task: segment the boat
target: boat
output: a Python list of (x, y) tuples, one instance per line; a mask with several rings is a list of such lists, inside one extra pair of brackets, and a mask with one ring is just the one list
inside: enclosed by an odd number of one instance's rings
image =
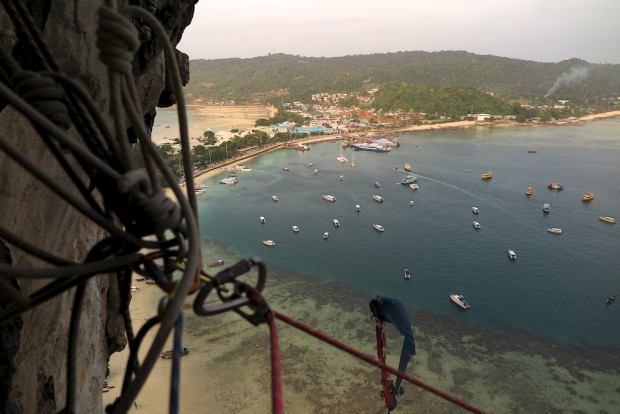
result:
[(415, 183), (413, 183), (408, 186), (413, 190), (417, 190), (419, 189), (419, 185)]
[(617, 296), (613, 295), (609, 297), (608, 297), (606, 301), (606, 304), (609, 305), (615, 302), (615, 297)]
[(318, 169), (315, 169), (313, 173), (315, 174), (313, 175), (318, 175)]
[(356, 166), (355, 155), (355, 151), (353, 151), (352, 159), (351, 164), (352, 167), (355, 167)]
[(334, 226), (335, 227), (339, 227), (340, 225), (339, 220), (334, 218), (332, 221)]
[(361, 206), (358, 204), (355, 205), (355, 210), (358, 212), (362, 211), (361, 210)]
[(409, 203), (409, 206), (413, 206), (414, 205), (414, 201), (412, 199)]
[(328, 232), (324, 232), (323, 237), (323, 239), (328, 239), (329, 235), (329, 234)]
[(531, 196), (533, 194), (533, 190), (532, 187), (528, 187), (525, 192), (526, 196)]
[(292, 228), (292, 230), (296, 233), (300, 231), (299, 227), (295, 225), (293, 225)]
[(489, 171), (488, 172), (484, 172), (481, 176), (482, 181), (483, 180), (487, 180), (493, 178), (493, 173)]
[(417, 181), (417, 177), (414, 175), (407, 175), (401, 182), (401, 184), (406, 185), (408, 185), (416, 182)]
[(131, 286), (130, 288), (130, 292), (136, 292), (140, 291), (140, 288), (136, 286)]
[(530, 148), (528, 151), (528, 153), (535, 153), (538, 151), (534, 148)]
[(213, 262), (207, 264), (208, 267), (216, 267), (224, 265), (224, 261), (220, 259)]
[(266, 222), (265, 217), (261, 216), (260, 216), (259, 220), (261, 223), (265, 223)]
[(379, 224), (374, 224), (372, 225), (374, 229), (380, 232), (383, 232), (384, 230), (383, 226), (382, 226)]
[(271, 197), (274, 202), (275, 202), (279, 201), (279, 199), (276, 195), (272, 195), (272, 197)]
[(363, 151), (384, 152), (388, 152), (392, 149), (388, 146), (384, 146), (376, 144), (371, 143), (367, 143), (365, 144), (355, 144), (353, 145), (353, 149), (357, 151)]
[(374, 185), (375, 187), (379, 187), (381, 186), (380, 182), (376, 181), (375, 180)]
[(408, 269), (404, 269), (404, 277), (405, 279), (409, 279), (411, 278), (411, 274), (409, 270)]
[(247, 172), (252, 171), (252, 169), (247, 167), (243, 165), (236, 165), (235, 168), (236, 169), (243, 172)]
[(270, 247), (274, 247), (276, 245), (274, 241), (272, 240), (263, 240), (263, 244)]
[(307, 165), (308, 167), (312, 167), (313, 165), (312, 161), (311, 163), (310, 161)]
[(221, 184), (232, 185), (236, 184), (238, 181), (239, 180), (235, 177), (227, 177), (220, 180), (220, 182)]
[(470, 305), (466, 300), (463, 295), (457, 294), (450, 294), (450, 299), (457, 305), (463, 309), (469, 309)]
[(550, 233), (555, 234), (562, 234), (563, 232), (564, 231), (560, 228), (549, 228), (546, 230)]
[(404, 166), (405, 171), (406, 171), (410, 172), (412, 169), (411, 165), (408, 163), (407, 162)]
[(473, 207), (471, 208), (473, 213), (475, 214), (479, 214), (479, 208), (475, 206), (471, 206)]
[(508, 249), (510, 250), (507, 250), (508, 256), (511, 260), (516, 260), (517, 258), (517, 257), (516, 253), (512, 250)]
[(548, 184), (548, 186), (549, 189), (558, 190), (563, 190), (563, 186), (559, 184), (555, 183), (552, 183)]
[(543, 210), (543, 212), (548, 213), (550, 212), (550, 204), (548, 203), (544, 203), (542, 208)]
[(607, 216), (599, 216), (598, 218), (599, 220), (607, 223), (614, 224), (616, 223), (616, 220), (614, 218)]
[(290, 170), (289, 167), (283, 167), (282, 170), (285, 171), (289, 171)]
[[(172, 359), (174, 355), (174, 351), (172, 350), (169, 350), (161, 352), (160, 357), (163, 359)], [(180, 351), (180, 356), (184, 356), (189, 354), (189, 350), (185, 347), (183, 347)]]
[(343, 175), (340, 175), (339, 179), (341, 180), (339, 181), (343, 181), (344, 177)]
[(342, 152), (342, 144), (340, 147), (340, 153), (337, 159), (339, 162), (344, 163), (348, 162), (348, 159), (345, 157), (344, 156)]
[(594, 194), (590, 192), (586, 193), (585, 193), (582, 198), (582, 201), (590, 201), (594, 199)]
[(321, 196), (327, 201), (331, 202), (335, 202), (336, 201), (336, 197), (335, 197), (331, 195), (325, 195)]
[(480, 223), (476, 221), (473, 221), (472, 224), (475, 229), (480, 229), (481, 227)]
[(205, 192), (205, 190), (201, 188), (196, 188), (194, 191), (196, 195), (201, 194)]
[(384, 200), (382, 196), (378, 195), (374, 195), (372, 196), (373, 200), (374, 200), (378, 202), (384, 202)]

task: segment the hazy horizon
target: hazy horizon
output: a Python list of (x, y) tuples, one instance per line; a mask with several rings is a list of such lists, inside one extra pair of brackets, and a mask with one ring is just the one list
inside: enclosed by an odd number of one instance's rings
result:
[(577, 0), (549, 0), (545, 2), (526, 0), (517, 3), (505, 1), (483, 0), (464, 2), (457, 0), (446, 0), (440, 4), (405, 2), (397, 0), (387, 0), (378, 5), (351, 0), (331, 1), (317, 0), (310, 5), (286, 2), (282, 0), (268, 0), (261, 3), (217, 0), (198, 1), (192, 23), (186, 30), (178, 48), (193, 60), (202, 59), (252, 58), (277, 53), (306, 57), (336, 57), (405, 51), (459, 51), (540, 62), (557, 62), (577, 57), (591, 63), (620, 64), (620, 49), (616, 44), (620, 34), (617, 18), (620, 14), (620, 2), (613, 0), (596, 0), (592, 2)]

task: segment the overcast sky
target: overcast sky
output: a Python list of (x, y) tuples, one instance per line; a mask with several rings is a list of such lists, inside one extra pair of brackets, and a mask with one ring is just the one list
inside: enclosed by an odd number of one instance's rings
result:
[(556, 62), (574, 57), (584, 59), (592, 63), (620, 63), (620, 0), (384, 0), (379, 1), (349, 0), (316, 0), (306, 1), (284, 0), (199, 0), (192, 23), (186, 30), (178, 48), (193, 59), (248, 58), (267, 55), (272, 52), (311, 57), (326, 57), (419, 50), (425, 51), (458, 50), (544, 62)]

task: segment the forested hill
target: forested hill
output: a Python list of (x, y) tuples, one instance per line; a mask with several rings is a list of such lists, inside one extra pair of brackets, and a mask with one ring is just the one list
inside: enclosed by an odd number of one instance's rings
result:
[(485, 55), (478, 55), (462, 51), (450, 51), (432, 52), (412, 51), (404, 52), (325, 58), (303, 57), (281, 54), (245, 59), (190, 60), (191, 79), (185, 90), (191, 98), (216, 101), (231, 100), (241, 103), (253, 102), (308, 101), (313, 93), (360, 92), (374, 86), (393, 81), (422, 85), (455, 85), (476, 88), (485, 92), (490, 92), (502, 99), (525, 99), (531, 101), (542, 100), (559, 80), (558, 89), (549, 97), (557, 99), (568, 99), (576, 103), (593, 104), (600, 99), (620, 96), (620, 64), (592, 64), (577, 58), (555, 63), (545, 63)]

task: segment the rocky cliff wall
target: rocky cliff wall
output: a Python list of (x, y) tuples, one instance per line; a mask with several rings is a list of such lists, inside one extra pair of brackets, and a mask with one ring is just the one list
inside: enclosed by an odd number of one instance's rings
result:
[[(0, 411), (10, 413), (53, 413), (65, 408), (68, 333), (74, 294), (73, 290), (53, 298), (12, 320), (0, 325)], [(20, 11), (27, 11), (59, 70), (86, 86), (98, 109), (112, 128), (108, 108), (110, 101), (107, 69), (99, 60), (96, 44), (97, 12), (104, 1), (32, 0), (6, 0), (0, 4), (0, 44), (24, 69), (41, 70), (39, 60), (26, 40), (19, 36), (11, 16)], [(42, 249), (64, 258), (81, 262), (94, 244), (106, 236), (103, 230), (33, 177), (0, 149), (0, 226)], [(76, 407), (78, 412), (102, 412), (101, 393), (108, 359), (111, 353), (121, 350), (126, 343), (122, 318), (119, 312), (119, 293), (113, 275), (100, 275), (88, 281), (80, 324), (78, 365), (77, 369), (78, 387)], [(0, 98), (0, 137), (32, 161), (64, 188), (75, 189), (72, 183), (28, 120)], [(160, 45), (153, 36), (141, 44), (133, 63), (133, 71), (141, 98), (143, 115), (152, 114), (156, 105), (166, 106), (174, 103), (174, 95), (166, 87), (166, 66)], [(156, 5), (155, 15), (168, 31), (173, 46), (177, 44), (193, 15), (195, 0), (150, 0), (146, 7)], [(48, 266), (0, 237), (0, 262), (28, 268)], [(22, 292), (30, 294), (50, 281), (42, 280), (11, 279), (4, 277), (5, 282), (19, 287)], [(188, 80), (188, 58), (178, 51), (177, 55), (184, 65), (182, 72)], [(0, 288), (0, 309), (10, 305), (10, 300)], [(140, 0), (128, 1), (119, 0), (118, 5), (140, 5)], [(4, 59), (1, 73), (11, 72)], [(69, 132), (79, 140), (76, 131), (72, 128)], [(0, 76), (0, 82), (9, 83), (5, 76)]]

